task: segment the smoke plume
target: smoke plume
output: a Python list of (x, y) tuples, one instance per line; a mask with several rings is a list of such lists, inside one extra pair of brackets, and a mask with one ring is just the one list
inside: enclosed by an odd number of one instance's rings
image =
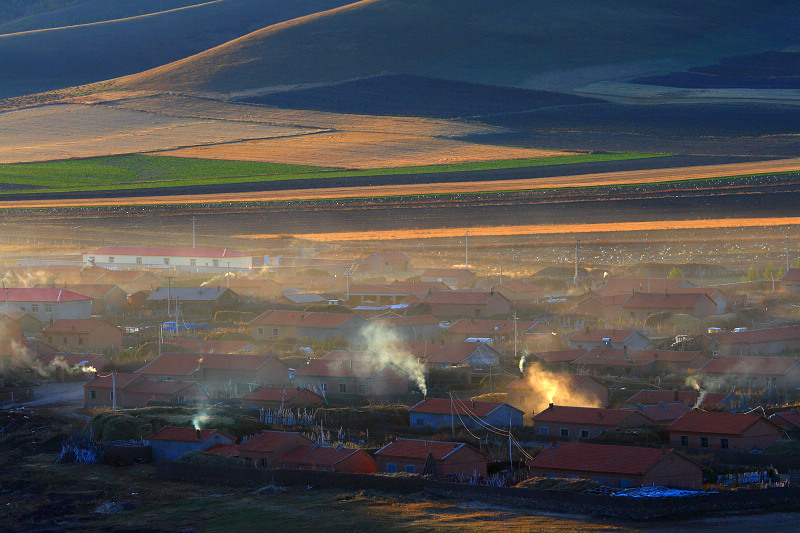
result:
[(694, 405), (695, 408), (699, 408), (702, 404), (707, 392), (706, 390), (702, 388), (700, 383), (696, 377), (691, 376), (686, 378), (685, 385), (690, 386), (698, 392), (698, 397)]
[(376, 370), (390, 364), (394, 366), (407, 375), (412, 382), (417, 386), (424, 396), (427, 396), (427, 388), (424, 367), (415, 356), (402, 348), (402, 340), (395, 331), (387, 327), (375, 324), (369, 324), (360, 332), (367, 346), (367, 351), (374, 352), (375, 356), (369, 363), (376, 365)]
[(574, 389), (574, 381), (570, 375), (555, 374), (544, 369), (539, 364), (535, 362), (528, 365), (527, 372), (522, 378), (528, 387), (530, 392), (526, 394), (524, 409), (536, 413), (548, 407), (550, 403), (563, 406), (584, 407), (604, 407), (602, 400), (589, 392)]

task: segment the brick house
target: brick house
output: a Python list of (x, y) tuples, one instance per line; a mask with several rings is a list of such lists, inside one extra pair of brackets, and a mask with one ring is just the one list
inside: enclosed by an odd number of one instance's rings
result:
[(148, 380), (139, 375), (133, 374), (116, 373), (113, 379), (111, 374), (101, 375), (84, 385), (84, 408), (109, 408), (113, 406), (113, 391), (116, 390), (117, 408), (137, 408), (144, 407), (151, 403), (168, 404), (204, 403), (209, 400), (209, 394), (195, 382), (166, 380)]
[[(202, 287), (158, 287), (145, 299), (147, 307), (154, 310), (165, 310), (170, 308), (174, 311), (176, 305), (178, 305), (182, 313), (211, 317), (216, 311), (234, 308), (238, 302), (239, 298), (235, 292), (225, 287), (217, 286), (204, 286)], [(172, 303), (168, 304), (170, 298)]]
[(246, 408), (261, 409), (297, 408), (316, 407), (321, 407), (324, 403), (324, 398), (321, 396), (307, 389), (299, 387), (273, 387), (263, 386), (244, 395), (242, 399), (242, 406)]
[(597, 348), (587, 351), (582, 357), (572, 361), (573, 367), (585, 369), (597, 375), (621, 375), (641, 377), (672, 374), (682, 375), (693, 374), (710, 360), (709, 356), (700, 351), (652, 350), (630, 350), (624, 347), (621, 349), (617, 348), (607, 349)]
[[(412, 354), (427, 365), (443, 368), (454, 366), (469, 366), (473, 368), (485, 368), (489, 366), (498, 366), (501, 354), (487, 344), (480, 342), (456, 342), (451, 344), (437, 345), (431, 342), (421, 354), (418, 350), (413, 350)], [(417, 346), (423, 343), (412, 343)]]
[(350, 448), (322, 446), (317, 444), (297, 446), (281, 456), (276, 460), (282, 468), (292, 469), (337, 472), (371, 474), (377, 472), (377, 466), (373, 458), (363, 450)]
[(683, 314), (687, 314), (699, 319), (704, 319), (717, 313), (717, 303), (704, 293), (700, 292), (686, 293), (642, 293), (638, 292), (630, 296), (622, 306), (623, 311), (629, 315), (627, 318), (639, 321), (643, 321), (653, 314), (661, 312), (669, 312)]
[(96, 319), (59, 319), (42, 331), (42, 337), (49, 343), (63, 349), (80, 351), (93, 350), (107, 350), (113, 348), (118, 348), (122, 346), (123, 333), (121, 329), (104, 320)]
[(409, 297), (409, 304), (425, 305), (430, 307), (430, 314), (440, 317), (471, 317), (478, 318), (502, 316), (509, 315), (511, 311), (511, 303), (500, 293), (477, 291), (454, 290), (445, 292), (431, 292), (420, 298), (416, 297)]
[[(608, 405), (608, 388), (601, 382), (592, 376), (573, 374), (547, 374), (547, 380), (558, 385), (557, 392), (551, 399), (561, 405), (568, 405), (567, 399), (571, 402), (578, 402), (584, 405), (591, 405), (604, 407)], [(543, 395), (538, 387), (532, 386), (531, 380), (540, 380), (535, 374), (531, 376), (523, 376), (515, 380), (506, 387), (507, 395), (507, 403), (527, 413), (533, 412), (548, 404), (549, 399)], [(558, 394), (564, 394), (566, 398), (560, 398)]]
[[(112, 284), (83, 283), (79, 284), (65, 284), (61, 288), (80, 294), (91, 297), (92, 301), (91, 311), (93, 315), (99, 315), (114, 314), (120, 311), (127, 309), (129, 305), (127, 293), (119, 287)], [(48, 287), (41, 285), (37, 285), (37, 287)]]
[[(3, 336), (5, 338), (34, 337), (39, 334), (46, 324), (27, 313), (18, 311), (16, 312), (10, 312), (6, 314), (0, 315), (1, 324), (8, 324), (9, 328)], [(20, 328), (20, 334), (15, 336), (10, 334), (16, 331), (16, 327)], [(13, 321), (17, 326), (13, 326), (7, 321)]]
[(789, 268), (785, 273), (781, 279), (781, 286), (782, 290), (790, 292), (795, 292), (800, 291), (800, 268)]
[(357, 315), (342, 313), (331, 313), (271, 310), (261, 314), (250, 322), (251, 328), (251, 336), (259, 340), (274, 340), (282, 338), (310, 338), (318, 340), (339, 337), (354, 342), (360, 339), (362, 330), (368, 322)]
[(415, 439), (397, 439), (396, 441), (386, 445), (374, 454), (377, 465), (378, 472), (390, 473), (401, 472), (430, 475), (435, 478), (458, 478), (476, 475), (482, 478), (487, 477), (488, 455), (464, 443), (419, 440)]
[(111, 373), (105, 375), (100, 374), (83, 386), (84, 396), (84, 408), (106, 408), (114, 406), (114, 393), (115, 389), (118, 403), (117, 407), (128, 407), (121, 403), (120, 392), (127, 386), (134, 382), (144, 379), (136, 374), (122, 373), (114, 373), (113, 378)]
[(670, 445), (676, 447), (741, 451), (759, 450), (784, 437), (784, 432), (782, 428), (758, 414), (743, 414), (723, 412), (710, 412), (699, 410), (692, 410), (668, 426), (670, 438)]
[(430, 268), (420, 273), (420, 281), (425, 282), (440, 282), (445, 284), (449, 287), (453, 289), (467, 288), (473, 286), (476, 280), (476, 275), (467, 269), (455, 268)]
[(403, 252), (395, 251), (387, 251), (374, 253), (365, 258), (358, 270), (366, 272), (387, 274), (406, 273), (412, 269), (411, 264), (411, 258)]
[(595, 348), (614, 348), (626, 346), (631, 350), (648, 349), (650, 341), (649, 338), (634, 330), (598, 329), (591, 329), (587, 328), (578, 332), (569, 339), (569, 349), (582, 349), (589, 350)]
[(577, 349), (564, 350), (544, 351), (531, 353), (527, 359), (535, 361), (546, 369), (554, 372), (567, 373), (572, 371), (571, 363), (586, 354), (587, 350), (579, 348)]
[(253, 301), (276, 300), (282, 296), (282, 289), (280, 284), (273, 280), (261, 278), (251, 278), (229, 277), (226, 282), (226, 287), (232, 290), (244, 301)]
[(668, 292), (680, 288), (693, 288), (694, 286), (688, 279), (660, 278), (609, 278), (599, 287), (593, 289), (593, 292), (601, 295), (617, 295), (621, 294), (630, 295), (635, 292), (654, 293), (659, 293)]
[(149, 438), (152, 451), (152, 457), (154, 461), (163, 460), (173, 460), (187, 453), (194, 451), (202, 451), (219, 444), (235, 444), (235, 438), (215, 429), (198, 429), (166, 426)]
[(430, 292), (445, 292), (451, 290), (447, 285), (437, 282), (418, 282), (396, 281), (390, 284), (372, 284), (362, 283), (350, 285), (347, 293), (348, 305), (352, 307), (363, 306), (377, 307), (403, 304), (412, 296), (421, 297)]
[(299, 446), (312, 446), (313, 442), (299, 433), (293, 432), (271, 431), (264, 430), (237, 447), (239, 457), (249, 462), (257, 468), (267, 469), (277, 467), (279, 458)]
[(702, 490), (702, 465), (670, 449), (594, 444), (573, 442), (571, 443), (559, 443), (546, 449), (527, 464), (532, 476), (579, 478), (591, 479), (605, 486), (616, 488), (655, 486)]
[(302, 388), (308, 388), (326, 397), (338, 398), (351, 398), (367, 394), (381, 396), (399, 395), (408, 393), (409, 385), (409, 379), (390, 364), (377, 361), (359, 358), (355, 360), (351, 357), (350, 359), (338, 358), (323, 358), (309, 361), (309, 363), (298, 368), (295, 372), (295, 383)]
[(644, 415), (635, 411), (582, 407), (557, 406), (552, 405), (533, 416), (533, 423), (536, 434), (541, 437), (549, 437), (576, 440), (583, 440), (595, 438), (605, 431), (647, 426), (652, 424)]
[(642, 414), (656, 426), (664, 426), (676, 420), (691, 410), (691, 407), (681, 402), (671, 402), (669, 403), (661, 403), (653, 405), (638, 405), (635, 407), (623, 408), (623, 410), (636, 410)]
[(698, 371), (705, 387), (714, 390), (749, 390), (753, 391), (775, 389), (791, 389), (800, 386), (800, 359), (792, 357), (731, 356), (719, 356), (711, 359), (703, 366)]
[(524, 412), (504, 402), (494, 402), (452, 399), (428, 398), (409, 408), (411, 427), (429, 427), (434, 429), (451, 428), (453, 422), (457, 428), (463, 427), (474, 429), (480, 429), (488, 425), (505, 428), (510, 426), (519, 427), (523, 425)]
[(768, 420), (773, 423), (784, 429), (784, 431), (795, 436), (800, 432), (800, 413), (797, 412), (795, 408), (790, 411), (777, 413), (770, 416)]
[(532, 304), (543, 298), (545, 295), (544, 289), (537, 285), (526, 281), (507, 281), (494, 287), (494, 291), (501, 294), (514, 304)]
[(471, 339), (489, 339), (493, 342), (500, 343), (514, 339), (515, 332), (520, 342), (525, 334), (539, 334), (552, 335), (552, 330), (548, 325), (537, 321), (516, 321), (516, 329), (514, 320), (499, 320), (470, 318), (458, 320), (447, 328), (442, 335), (446, 342), (462, 342)]
[(165, 283), (159, 276), (149, 271), (137, 270), (107, 270), (95, 279), (95, 283), (116, 285), (130, 295), (142, 291), (149, 290), (151, 291)]

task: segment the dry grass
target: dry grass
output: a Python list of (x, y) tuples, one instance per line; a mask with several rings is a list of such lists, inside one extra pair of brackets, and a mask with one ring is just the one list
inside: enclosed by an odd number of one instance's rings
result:
[(456, 163), (556, 156), (562, 152), (479, 144), (449, 139), (408, 134), (348, 131), (279, 139), (264, 140), (188, 148), (162, 153), (161, 155), (196, 158), (270, 162), (299, 164), (317, 166), (356, 168), (372, 168)]

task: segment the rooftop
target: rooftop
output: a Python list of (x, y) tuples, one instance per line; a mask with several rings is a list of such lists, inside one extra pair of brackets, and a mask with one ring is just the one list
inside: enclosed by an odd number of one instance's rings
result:
[(218, 258), (241, 257), (249, 257), (249, 254), (228, 249), (212, 248), (166, 247), (147, 247), (125, 246), (108, 246), (94, 249), (83, 253), (83, 255), (126, 256), (165, 257), (187, 257)]
[(562, 443), (546, 449), (527, 464), (530, 468), (561, 469), (576, 471), (609, 474), (642, 475), (652, 468), (657, 463), (666, 457), (676, 453), (672, 449), (650, 448), (570, 442)]
[(733, 435), (740, 435), (753, 425), (762, 420), (780, 432), (779, 428), (759, 414), (743, 414), (724, 412), (709, 412), (701, 410), (691, 410), (668, 426), (669, 432), (678, 432)]
[(458, 451), (468, 449), (476, 454), (480, 454), (487, 457), (484, 453), (466, 444), (458, 442), (447, 442), (412, 439), (397, 439), (396, 441), (387, 445), (375, 452), (375, 457), (380, 456), (412, 459), (425, 460), (431, 452), (436, 460), (446, 460), (449, 456)]
[(533, 417), (534, 424), (544, 422), (555, 422), (577, 424), (586, 424), (612, 427), (616, 427), (631, 416), (643, 416), (635, 411), (598, 408), (582, 407), (560, 406), (552, 406), (541, 411)]

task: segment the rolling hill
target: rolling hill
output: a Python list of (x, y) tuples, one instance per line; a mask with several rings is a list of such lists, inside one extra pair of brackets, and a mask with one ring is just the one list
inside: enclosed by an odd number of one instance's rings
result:
[[(347, 0), (270, 0), (218, 0), (172, 10), (89, 24), (0, 35), (0, 98), (40, 92), (85, 84), (136, 73), (192, 55), (269, 25), (344, 4)], [(158, 2), (147, 0), (150, 7), (180, 6), (181, 2)], [(91, 6), (78, 5), (71, 8), (82, 14), (81, 9), (96, 15), (104, 11), (90, 10)], [(124, 14), (136, 11), (121, 8), (111, 14)]]
[(224, 93), (245, 92), (260, 88), (337, 82), (384, 73), (403, 73), (481, 83), (535, 88), (543, 75), (577, 76), (579, 83), (647, 73), (707, 63), (728, 55), (750, 53), (793, 45), (800, 14), (792, 0), (758, 1), (623, 0), (554, 2), (542, 0), (510, 0), (500, 3), (472, 0), (366, 0), (269, 26), (191, 57), (115, 81), (118, 88)]

